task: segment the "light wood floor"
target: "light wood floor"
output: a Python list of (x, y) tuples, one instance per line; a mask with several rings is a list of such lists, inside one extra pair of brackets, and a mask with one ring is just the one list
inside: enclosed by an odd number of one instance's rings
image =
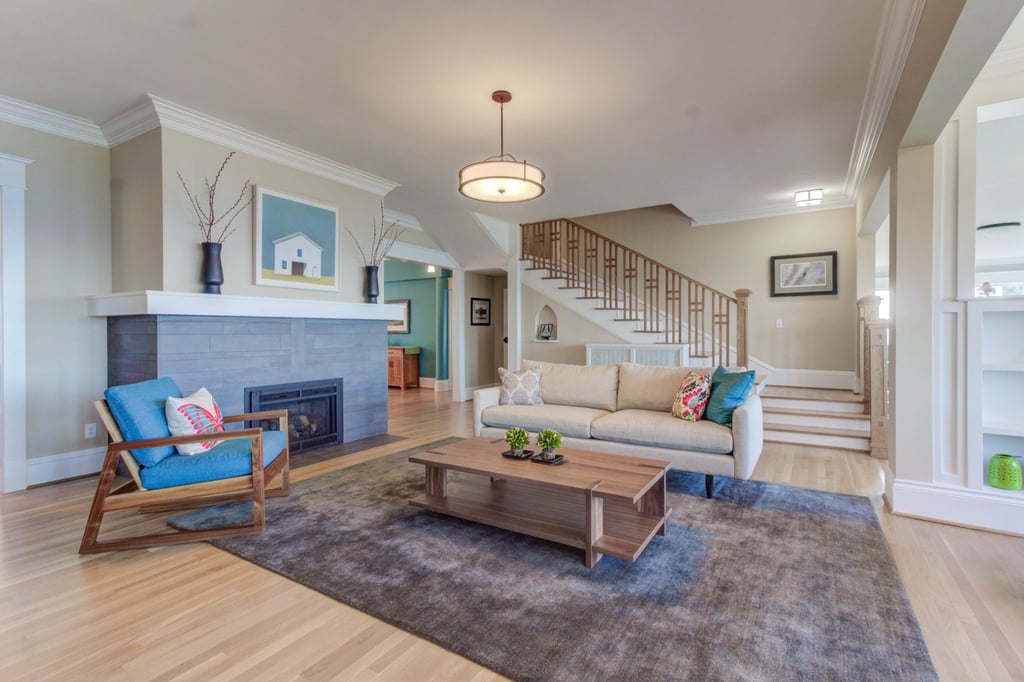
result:
[[(85, 479), (0, 497), (0, 680), (280, 680), (303, 679), (380, 680), (501, 680), (473, 663), (204, 543), (81, 557), (76, 552), (96, 479)], [(864, 455), (787, 445), (768, 445), (754, 474), (755, 478), (872, 497), (942, 680), (1024, 680), (1024, 540), (892, 516), (881, 510), (882, 479), (877, 462)], [(408, 440), (296, 470), (293, 480), (300, 480), (450, 435), (471, 435), (471, 404), (452, 404), (446, 394), (420, 390), (390, 391), (390, 430)], [(137, 515), (123, 523), (139, 523)]]

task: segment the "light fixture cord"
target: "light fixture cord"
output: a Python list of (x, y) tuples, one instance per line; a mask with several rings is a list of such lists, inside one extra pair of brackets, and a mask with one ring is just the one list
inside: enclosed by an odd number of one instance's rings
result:
[(503, 110), (504, 102), (500, 102), (500, 158), (504, 158), (503, 145)]

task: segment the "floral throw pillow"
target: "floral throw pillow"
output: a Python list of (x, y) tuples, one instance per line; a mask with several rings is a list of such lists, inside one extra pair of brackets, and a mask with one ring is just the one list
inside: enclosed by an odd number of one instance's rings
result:
[[(225, 431), (221, 412), (212, 395), (204, 388), (200, 388), (193, 394), (182, 398), (168, 397), (165, 406), (165, 413), (170, 433), (175, 436), (193, 435)], [(176, 445), (178, 453), (184, 455), (193, 455), (203, 453), (215, 447), (218, 442), (205, 442)]]
[(683, 380), (677, 392), (671, 411), (673, 416), (687, 421), (694, 422), (702, 419), (710, 394), (710, 375), (691, 371)]
[(516, 372), (501, 368), (497, 369), (502, 383), (500, 391), (499, 405), (539, 405), (543, 404), (540, 394), (540, 386), (541, 366), (536, 366), (529, 369)]

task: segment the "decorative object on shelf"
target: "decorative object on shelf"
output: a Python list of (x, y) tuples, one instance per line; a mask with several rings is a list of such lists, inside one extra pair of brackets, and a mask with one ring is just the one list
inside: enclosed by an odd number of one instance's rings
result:
[(542, 449), (542, 456), (545, 460), (549, 461), (556, 458), (556, 449), (562, 447), (562, 435), (557, 431), (553, 429), (543, 429), (537, 436), (537, 443)]
[(551, 340), (553, 332), (553, 324), (549, 323), (544, 323), (540, 325), (539, 334), (539, 338), (542, 340)]
[(338, 291), (339, 255), (339, 208), (309, 200), (257, 187), (254, 230), (255, 280), (256, 285), (334, 291)]
[(246, 180), (238, 197), (230, 207), (218, 215), (216, 207), (216, 192), (222, 173), (235, 152), (230, 152), (223, 161), (212, 183), (205, 178), (205, 195), (201, 200), (198, 193), (192, 191), (180, 172), (177, 176), (189, 199), (190, 204), (196, 216), (202, 239), (202, 251), (201, 280), (204, 285), (204, 293), (221, 294), (220, 288), (224, 280), (221, 256), (221, 245), (234, 231), (232, 224), (239, 214), (252, 203), (252, 195), (247, 197), (252, 178)]
[(523, 427), (511, 427), (505, 433), (505, 441), (510, 447), (510, 456), (520, 458), (524, 457), (524, 447), (529, 444), (529, 434)]
[(513, 155), (504, 153), (503, 138), (503, 106), (513, 99), (509, 91), (497, 90), (492, 93), (492, 100), (500, 105), (500, 142), (499, 155), (490, 157), (462, 168), (459, 173), (459, 192), (469, 198), (481, 201), (503, 203), (520, 202), (537, 198), (543, 194), (545, 174), (540, 168), (525, 161), (517, 161)]
[(837, 251), (778, 256), (770, 257), (771, 271), (771, 296), (828, 295), (837, 294)]
[(367, 303), (376, 303), (379, 294), (378, 277), (378, 269), (400, 236), (406, 231), (405, 227), (400, 226), (397, 219), (387, 224), (382, 201), (380, 207), (381, 212), (380, 225), (378, 226), (376, 218), (373, 219), (373, 227), (369, 251), (365, 250), (350, 228), (346, 225), (345, 229), (356, 246), (364, 262), (365, 278), (364, 296)]
[(996, 289), (989, 281), (985, 281), (977, 288), (977, 294), (981, 296), (990, 296), (998, 292)]
[(1020, 457), (1004, 453), (993, 454), (989, 461), (988, 474), (989, 484), (994, 487), (1009, 490), (1021, 490), (1024, 486), (1024, 476), (1022, 476), (1022, 466)]
[(470, 315), (471, 313), (471, 326), (489, 326), (491, 323), (491, 299), (487, 298), (471, 298)]
[[(410, 315), (411, 305), (410, 300), (406, 299), (400, 300), (387, 300), (383, 302), (386, 304), (403, 306), (402, 320), (389, 320), (387, 326), (387, 332), (390, 334), (406, 334), (410, 333)], [(366, 302), (376, 302), (376, 300), (370, 301)]]

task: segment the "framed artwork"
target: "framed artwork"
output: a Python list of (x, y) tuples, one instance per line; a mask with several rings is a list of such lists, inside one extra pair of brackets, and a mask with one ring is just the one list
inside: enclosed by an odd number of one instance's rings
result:
[(552, 336), (553, 332), (553, 323), (543, 323), (540, 324), (538, 337), (543, 340), (550, 340)]
[(471, 325), (478, 326), (489, 326), (491, 323), (491, 299), (487, 298), (471, 298), (470, 315)]
[(387, 332), (393, 334), (406, 334), (410, 333), (410, 327), (409, 323), (410, 317), (410, 300), (404, 299), (402, 300), (388, 300), (383, 302), (386, 304), (395, 305), (399, 305), (403, 307), (402, 319), (398, 320), (389, 320), (387, 326)]
[(340, 260), (339, 237), (339, 209), (297, 197), (272, 191), (261, 187), (255, 187), (254, 229), (255, 281), (257, 285), (337, 291)]
[(771, 297), (784, 296), (817, 295), (837, 294), (837, 251), (831, 251), (771, 257), (771, 284), (770, 293)]

